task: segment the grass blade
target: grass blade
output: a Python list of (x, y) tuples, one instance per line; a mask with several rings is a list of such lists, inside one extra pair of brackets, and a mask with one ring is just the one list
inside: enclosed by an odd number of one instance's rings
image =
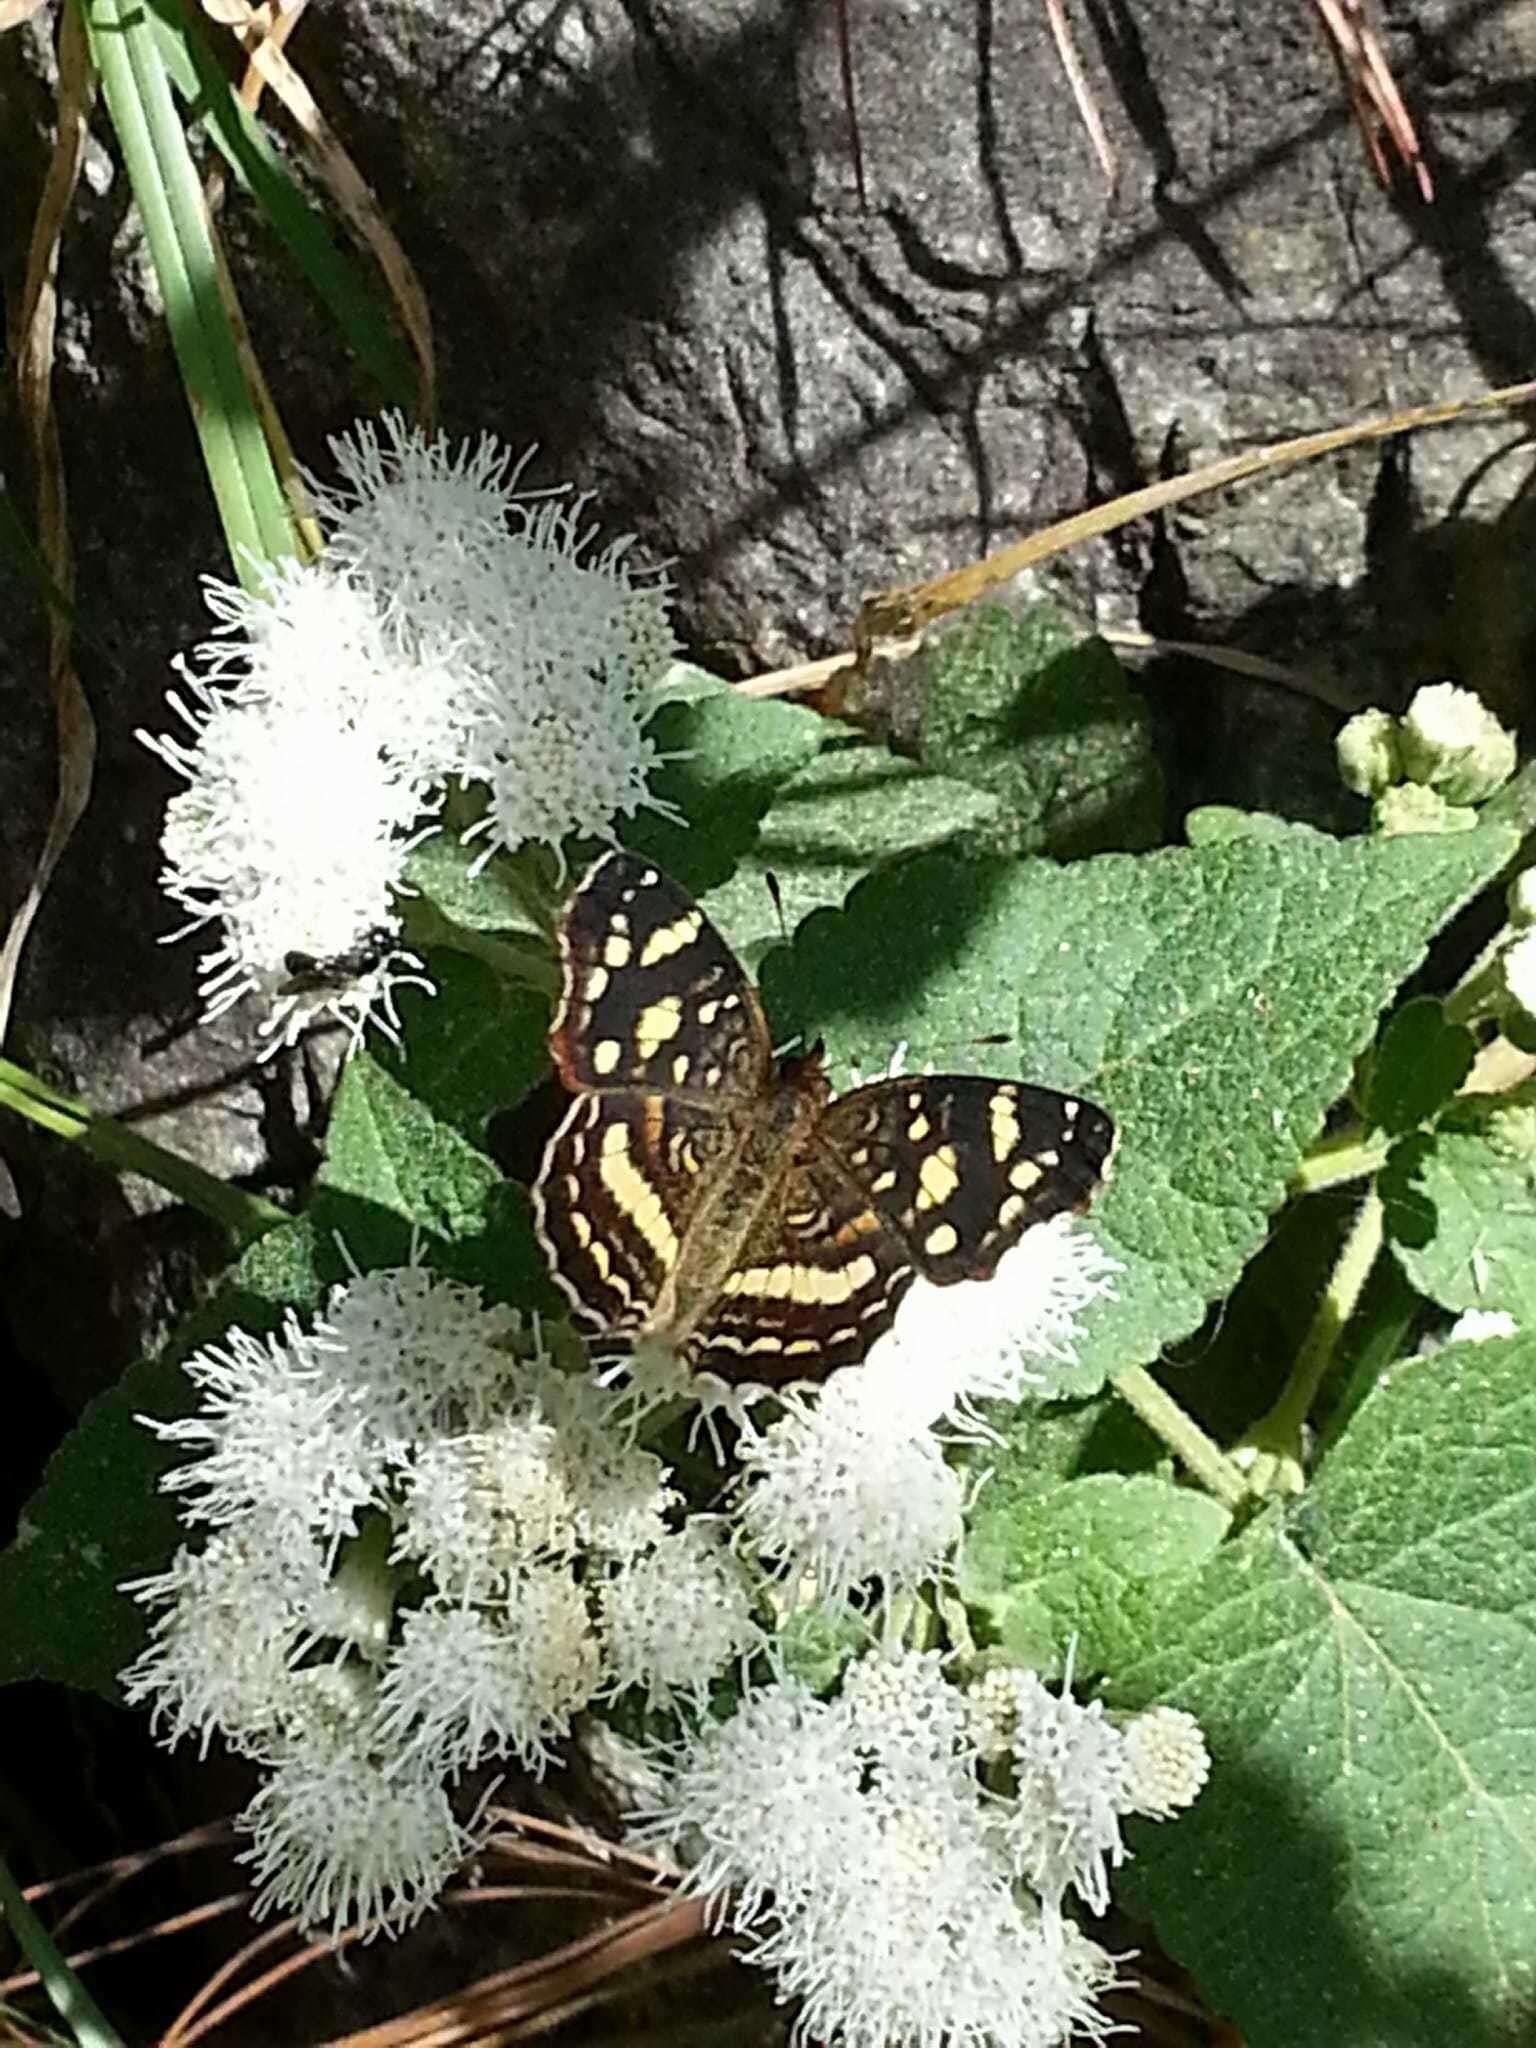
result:
[(82, 7), (90, 47), (141, 216), (173, 343), (237, 577), (251, 588), (259, 588), (262, 568), (298, 551), (286, 500), (263, 430), (257, 401), (242, 368), (237, 340), (220, 294), (218, 261), (198, 175), (174, 100), (153, 21), (159, 0), (76, 0)]

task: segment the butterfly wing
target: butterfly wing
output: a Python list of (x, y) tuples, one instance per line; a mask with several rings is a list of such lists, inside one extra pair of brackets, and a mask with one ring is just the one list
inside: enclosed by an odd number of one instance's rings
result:
[(916, 1270), (938, 1284), (986, 1277), (1026, 1229), (1065, 1211), (1084, 1209), (1105, 1176), (1114, 1142), (1114, 1126), (1105, 1112), (1087, 1101), (1025, 1084), (970, 1076), (939, 1075), (880, 1081), (832, 1101), (817, 1131), (817, 1141), (866, 1194), (871, 1207), (899, 1236)]
[(591, 1331), (631, 1335), (655, 1324), (677, 1264), (683, 1237), (714, 1177), (727, 1168), (736, 1144), (735, 1125), (712, 1105), (685, 1098), (628, 1092), (580, 1094), (551, 1140), (533, 1192), (535, 1224), (557, 1283), (570, 1299), (578, 1321)]
[(1022, 1084), (963, 1076), (928, 1076), (873, 1084), (833, 1101), (823, 1113), (805, 1153), (785, 1179), (783, 1199), (750, 1240), (712, 1308), (683, 1346), (690, 1365), (725, 1379), (776, 1384), (824, 1375), (860, 1361), (888, 1327), (917, 1273), (939, 1284), (986, 1277), (1027, 1228), (1067, 1209), (1082, 1209), (1103, 1179), (1115, 1136), (1109, 1117), (1090, 1103)]
[(642, 858), (617, 850), (599, 858), (571, 897), (558, 937), (563, 988), (550, 1035), (550, 1048), (562, 1079), (572, 1091), (645, 1091), (715, 1100), (758, 1095), (768, 1084), (772, 1065), (770, 1036), (757, 994), (728, 946), (687, 892)]
[(548, 1146), (533, 1193), (536, 1226), (556, 1280), (588, 1329), (623, 1334), (668, 1322), (668, 1287), (687, 1231), (709, 1189), (729, 1167), (743, 1116), (769, 1083), (772, 1065), (767, 1026), (755, 991), (724, 941), (685, 891), (645, 860), (621, 851), (600, 857), (572, 894), (559, 932), (562, 992), (549, 1039), (560, 1077), (577, 1096)]

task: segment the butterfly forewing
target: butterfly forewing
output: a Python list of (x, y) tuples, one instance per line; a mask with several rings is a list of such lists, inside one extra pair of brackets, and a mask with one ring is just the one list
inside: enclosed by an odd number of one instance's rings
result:
[(686, 892), (650, 864), (627, 853), (610, 853), (599, 860), (575, 890), (560, 930), (562, 995), (550, 1036), (551, 1051), (567, 1088), (583, 1091), (636, 1090), (694, 1096), (757, 1095), (769, 1084), (772, 1053), (760, 1004), (737, 959)]
[(1024, 1084), (970, 1076), (932, 1075), (873, 1083), (830, 1103), (816, 1136), (867, 1194), (869, 1204), (896, 1229), (916, 1269), (938, 1284), (987, 1276), (1026, 1229), (1064, 1211), (1084, 1208), (1102, 1179), (1113, 1146), (1114, 1127), (1105, 1113), (1087, 1102)]

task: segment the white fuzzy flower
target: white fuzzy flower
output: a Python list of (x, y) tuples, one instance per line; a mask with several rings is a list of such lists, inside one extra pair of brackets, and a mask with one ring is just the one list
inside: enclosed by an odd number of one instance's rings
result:
[[(440, 1781), (383, 1756), (374, 1743), (367, 1697), (342, 1684), (317, 1684), (270, 1755), (270, 1771), (237, 1823), (253, 1837), (241, 1860), (251, 1863), (259, 1890), (254, 1910), (260, 1914), (278, 1908), (294, 1912), (304, 1926), (359, 1931), (363, 1937), (409, 1925), (431, 1907), (469, 1847)], [(333, 1674), (310, 1674), (322, 1682)]]
[(356, 1531), (360, 1511), (381, 1498), (386, 1476), (378, 1444), (357, 1404), (332, 1376), (315, 1341), (290, 1314), (281, 1331), (261, 1338), (232, 1327), (222, 1343), (204, 1347), (185, 1362), (184, 1371), (204, 1395), (198, 1413), (171, 1421), (141, 1418), (160, 1438), (201, 1454), (164, 1475), (164, 1489), (187, 1496), (186, 1519), (222, 1527), (247, 1521), (290, 1530), (297, 1550), (305, 1551), (313, 1537), (331, 1548)]
[(634, 581), (623, 559), (629, 542), (615, 543), (587, 561), (593, 535), (581, 525), (582, 505), (547, 502), (523, 513), (522, 534), (511, 537), (486, 594), (477, 634), (482, 651), (465, 742), (464, 774), (488, 785), (488, 813), (478, 828), (493, 846), (516, 847), (532, 839), (555, 843), (570, 833), (611, 840), (615, 819), (661, 808), (648, 786), (661, 757), (647, 727), (675, 653), (660, 587)]
[(1405, 771), (1414, 781), (1435, 789), (1453, 807), (1479, 803), (1495, 792), (1514, 773), (1518, 759), (1515, 739), (1474, 692), (1446, 682), (1419, 687), (1399, 725), (1398, 742)]
[(598, 1590), (609, 1686), (615, 1693), (633, 1687), (643, 1690), (650, 1706), (689, 1700), (702, 1709), (712, 1680), (763, 1643), (762, 1632), (752, 1618), (750, 1591), (743, 1569), (707, 1520), (695, 1519), (681, 1533), (664, 1535), (651, 1551), (624, 1564)]
[(344, 483), (332, 490), (312, 482), (334, 559), (370, 596), (403, 650), (455, 675), (451, 767), (462, 779), (487, 785), (488, 810), (477, 830), (491, 850), (537, 840), (557, 844), (572, 833), (609, 839), (616, 819), (656, 805), (647, 785), (660, 757), (646, 729), (676, 652), (664, 582), (636, 576), (627, 565), (628, 538), (597, 550), (593, 528), (583, 524), (586, 501), (558, 492), (517, 494), (518, 465), (488, 437), (459, 452), (387, 415), (380, 430), (365, 426), (331, 444)]
[(1117, 1265), (1076, 1218), (1064, 1214), (1031, 1229), (1003, 1256), (991, 1278), (937, 1286), (919, 1277), (906, 1292), (891, 1329), (873, 1346), (866, 1366), (879, 1365), (893, 1389), (905, 1388), (906, 1409), (914, 1426), (948, 1416), (965, 1426), (977, 1401), (990, 1398), (1016, 1402), (1029, 1387), (1029, 1359), (1072, 1362), (1079, 1315), (1092, 1301), (1111, 1294)]
[(566, 1568), (533, 1566), (510, 1586), (504, 1603), (496, 1610), (432, 1604), (409, 1615), (382, 1679), (376, 1735), (381, 1748), (409, 1770), (453, 1778), (484, 1758), (515, 1756), (524, 1768), (542, 1770), (552, 1757), (552, 1744), (567, 1735), (573, 1715), (589, 1701), (601, 1676), (600, 1650), (583, 1594)]
[(1446, 1342), (1481, 1342), (1516, 1335), (1518, 1331), (1518, 1325), (1513, 1315), (1507, 1311), (1471, 1309), (1463, 1312), (1456, 1320), (1447, 1334)]
[(1016, 1801), (1007, 1832), (1015, 1868), (1053, 1909), (1059, 1907), (1068, 1890), (1075, 1890), (1092, 1912), (1102, 1916), (1108, 1905), (1108, 1870), (1124, 1861), (1121, 1817), (1136, 1808), (1130, 1789), (1125, 1736), (1105, 1716), (1101, 1702), (1081, 1706), (1064, 1686), (1059, 1696), (1051, 1693), (1032, 1670), (1013, 1671), (1011, 1753)]
[(802, 2000), (799, 2024), (807, 2036), (846, 2048), (990, 2048), (1053, 2048), (1075, 2029), (1099, 2035), (1106, 2024), (1092, 2002), (1115, 1976), (1110, 1958), (1019, 1893), (976, 1773), (965, 1702), (944, 1683), (936, 1656), (870, 1657), (849, 1672), (841, 1698), (824, 1702), (788, 1679), (748, 1697), (730, 1722), (708, 1726), (678, 1764), (652, 1832), (698, 1842), (702, 1852), (686, 1880), (690, 1889), (729, 1893), (715, 1909), (726, 1923), (750, 1938), (745, 1955), (775, 1976), (782, 1996)]
[(294, 1041), (307, 1025), (326, 1013), (344, 1019), (358, 1038), (370, 1013), (392, 1020), (391, 991), (420, 977), (421, 963), (400, 944), (395, 894), (421, 815), (421, 791), (386, 757), (376, 731), (347, 713), (319, 679), (331, 649), (311, 649), (309, 665), (271, 689), (263, 680), (223, 692), (188, 674), (186, 695), (169, 699), (191, 738), (140, 736), (188, 782), (166, 807), (161, 886), (191, 917), (191, 929), (218, 922), (221, 941), (201, 960), (204, 1013), (212, 1018), (251, 993), (268, 1001), (264, 1052)]
[(481, 1431), (441, 1437), (425, 1443), (410, 1464), (402, 1490), (393, 1558), (418, 1563), (439, 1593), (454, 1601), (498, 1600), (518, 1573), (533, 1561), (571, 1557), (577, 1548), (576, 1505), (554, 1427), (537, 1414), (510, 1412)]
[(213, 1017), (248, 994), (266, 1000), (265, 1051), (275, 1050), (327, 1015), (347, 1023), (355, 1046), (370, 1020), (395, 1031), (394, 990), (424, 981), (421, 961), (401, 944), (399, 903), (406, 857), (433, 825), (450, 779), (485, 785), (484, 851), (582, 835), (611, 839), (616, 820), (659, 805), (648, 785), (661, 756), (647, 728), (675, 653), (664, 583), (630, 572), (626, 539), (597, 550), (579, 499), (517, 496), (510, 457), (488, 437), (459, 451), (390, 419), (332, 444), (343, 482), (314, 490), (331, 532), (322, 563), (276, 567), (255, 595), (214, 581), (206, 587), (218, 630), (182, 667), (184, 694), (169, 699), (186, 735), (140, 735), (189, 785), (167, 806), (162, 884), (197, 927), (218, 923), (221, 937), (201, 963), (205, 1014)]
[(216, 1533), (200, 1551), (179, 1550), (165, 1573), (124, 1586), (144, 1607), (157, 1610), (148, 1644), (120, 1678), (129, 1705), (150, 1704), (152, 1726), (169, 1747), (192, 1735), (205, 1755), (216, 1731), (237, 1749), (251, 1749), (279, 1725), (290, 1691), (295, 1663), (312, 1634), (312, 1617), (325, 1592), (326, 1576), (318, 1554), (306, 1561), (296, 1555), (288, 1532), (275, 1532), (254, 1518), (241, 1529)]
[(463, 641), (467, 611), (483, 599), (482, 577), (496, 565), (507, 538), (508, 520), (519, 507), (517, 479), (525, 463), (488, 433), (456, 447), (442, 434), (430, 435), (390, 410), (378, 422), (362, 421), (328, 443), (340, 481), (332, 484), (306, 471), (315, 511), (327, 533), (327, 559), (369, 594), (391, 631), (413, 649), (437, 627), (445, 639)]
[(834, 1375), (814, 1399), (786, 1392), (781, 1418), (763, 1429), (747, 1426), (737, 1452), (748, 1481), (738, 1516), (744, 1539), (792, 1578), (810, 1577), (819, 1598), (835, 1602), (877, 1575), (889, 1593), (909, 1590), (934, 1575), (960, 1533), (963, 1488), (928, 1428), (912, 1423), (905, 1367), (892, 1348), (877, 1347), (863, 1368)]
[(383, 1446), (403, 1446), (446, 1429), (473, 1427), (503, 1412), (510, 1398), (544, 1367), (546, 1357), (537, 1330), (514, 1310), (485, 1303), (478, 1290), (413, 1265), (360, 1273), (332, 1290), (311, 1341), (335, 1383), (346, 1388)]

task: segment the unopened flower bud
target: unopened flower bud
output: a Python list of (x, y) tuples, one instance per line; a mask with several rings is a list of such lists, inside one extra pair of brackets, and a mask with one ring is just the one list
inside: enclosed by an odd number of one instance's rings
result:
[(1352, 716), (1335, 737), (1335, 745), (1340, 777), (1348, 788), (1363, 796), (1375, 799), (1403, 777), (1404, 772), (1398, 743), (1396, 718), (1375, 706)]
[(1474, 693), (1447, 682), (1419, 688), (1399, 726), (1398, 738), (1404, 769), (1412, 781), (1435, 789), (1451, 804), (1477, 803), (1492, 795), (1514, 772), (1517, 761), (1515, 739)]

